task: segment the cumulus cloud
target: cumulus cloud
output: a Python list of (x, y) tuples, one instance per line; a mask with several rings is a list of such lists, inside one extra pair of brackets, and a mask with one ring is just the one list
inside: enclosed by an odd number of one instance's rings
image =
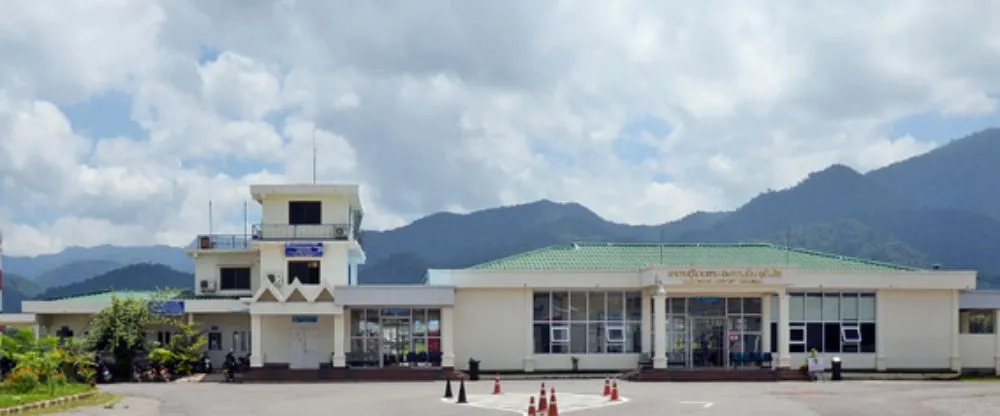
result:
[[(249, 183), (311, 182), (313, 146), (317, 151), (319, 181), (361, 183), (368, 227), (388, 228), (441, 209), (463, 211), (542, 198), (581, 202), (614, 221), (657, 224), (697, 210), (731, 209), (760, 191), (792, 185), (809, 172), (839, 162), (865, 171), (924, 152), (938, 145), (919, 136), (886, 134), (898, 121), (926, 113), (955, 118), (996, 114), (1000, 80), (1000, 27), (990, 21), (1000, 10), (989, 0), (949, 4), (933, 1), (798, 3), (708, 1), (696, 3), (635, 0), (616, 2), (539, 1), (477, 2), (270, 2), (166, 0), (111, 1), (69, 0), (58, 2), (17, 1), (0, 16), (0, 53), (10, 58), (0, 68), (0, 220), (10, 254), (48, 253), (70, 245), (185, 243), (208, 228), (208, 201), (213, 201), (213, 230), (240, 232)], [(129, 96), (129, 117), (141, 132), (89, 137), (65, 109), (111, 91)]]

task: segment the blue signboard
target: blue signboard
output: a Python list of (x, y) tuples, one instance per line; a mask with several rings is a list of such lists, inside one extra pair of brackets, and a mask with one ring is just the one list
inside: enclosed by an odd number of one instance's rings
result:
[(385, 317), (406, 317), (410, 316), (410, 309), (406, 308), (386, 308), (381, 310), (381, 315)]
[(292, 323), (318, 323), (318, 315), (292, 315)]
[(704, 303), (717, 303), (722, 301), (722, 298), (714, 297), (696, 297), (691, 299), (695, 302)]
[(323, 243), (287, 243), (285, 247), (285, 257), (323, 257)]
[(171, 301), (153, 302), (149, 302), (149, 307), (150, 313), (157, 315), (172, 316), (180, 316), (185, 314), (185, 305), (184, 301), (170, 300)]

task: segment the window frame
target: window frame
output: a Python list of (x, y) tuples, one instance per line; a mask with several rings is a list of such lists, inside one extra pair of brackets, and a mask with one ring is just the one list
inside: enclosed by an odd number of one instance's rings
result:
[[(219, 291), (248, 291), (252, 290), (252, 266), (219, 266)], [(238, 286), (227, 287), (225, 282), (229, 280), (233, 283), (239, 283), (243, 278), (242, 274), (245, 270), (246, 287), (236, 287)], [(226, 275), (230, 273), (230, 277)]]
[[(210, 331), (207, 336), (207, 347), (206, 345), (208, 351), (222, 351), (223, 349), (222, 337), (222, 333), (218, 331)], [(213, 337), (217, 338), (217, 342), (214, 346), (216, 347), (213, 349)]]
[[(550, 342), (554, 344), (568, 344), (570, 341), (570, 332), (569, 325), (551, 325), (549, 329), (550, 331)], [(556, 335), (561, 333), (561, 337)]]
[(321, 225), (323, 218), (323, 206), (322, 201), (310, 201), (305, 200), (301, 201), (288, 201), (288, 225)]
[(561, 290), (537, 290), (532, 293), (532, 315), (531, 320), (533, 343), (533, 354), (592, 354), (597, 355), (638, 354), (641, 349), (641, 329), (643, 293), (637, 290), (591, 290), (574, 288)]
[[(840, 329), (841, 335), (841, 340), (842, 344), (860, 345), (862, 341), (862, 336), (861, 332), (860, 325), (856, 324), (842, 324)], [(848, 337), (848, 331), (852, 331), (856, 333), (856, 337)]]

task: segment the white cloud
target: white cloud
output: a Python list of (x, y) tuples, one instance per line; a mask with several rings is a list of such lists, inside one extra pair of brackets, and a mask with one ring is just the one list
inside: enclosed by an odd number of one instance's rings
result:
[[(616, 222), (651, 223), (675, 219), (696, 209), (729, 209), (766, 189), (793, 185), (809, 172), (840, 162), (865, 171), (926, 151), (936, 145), (913, 136), (887, 137), (891, 124), (915, 115), (936, 114), (957, 118), (996, 113), (1000, 82), (1000, 27), (991, 23), (996, 7), (986, 0), (953, 5), (934, 1), (796, 3), (707, 1), (543, 2), (517, 0), (502, 3), (430, 1), (383, 5), (350, 2), (134, 1), (68, 0), (56, 3), (22, 1), (0, 16), (0, 53), (13, 58), (0, 67), (0, 217), (10, 253), (41, 253), (71, 245), (160, 243), (183, 244), (208, 228), (208, 200), (213, 202), (214, 231), (242, 232), (242, 208), (250, 182), (310, 182), (313, 140), (319, 153), (316, 173), (321, 181), (362, 183), (369, 227), (391, 227), (443, 208), (463, 211), (542, 198), (582, 202)], [(86, 137), (59, 109), (114, 90), (132, 98), (131, 117), (143, 131), (139, 137)], [(628, 124), (642, 118), (659, 118), (671, 127), (669, 134), (643, 134), (640, 140), (651, 153), (634, 161), (614, 153)], [(204, 50), (219, 52), (205, 62)]]

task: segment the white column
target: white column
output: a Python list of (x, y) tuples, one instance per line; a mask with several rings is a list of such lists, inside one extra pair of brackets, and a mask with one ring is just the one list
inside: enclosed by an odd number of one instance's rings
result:
[(778, 347), (777, 368), (784, 369), (791, 368), (791, 359), (789, 349), (789, 313), (789, 295), (783, 291), (778, 294), (779, 305), (778, 322), (778, 338), (777, 336)]
[(454, 339), (455, 332), (454, 329), (454, 307), (443, 307), (441, 310), (441, 333), (442, 367), (455, 367)]
[(771, 294), (764, 294), (761, 298), (761, 319), (762, 323), (761, 332), (761, 352), (766, 353), (771, 351), (771, 322), (772, 318), (771, 309), (771, 301), (772, 297)]
[(653, 326), (652, 317), (650, 313), (652, 302), (651, 294), (647, 291), (643, 291), (641, 304), (642, 312), (641, 327), (640, 331), (642, 339), (641, 340), (641, 352), (650, 354), (651, 358), (653, 353), (652, 346), (652, 330)]
[(994, 367), (995, 375), (1000, 376), (1000, 309), (994, 311), (994, 324), (995, 346), (994, 363)]
[(194, 314), (187, 314), (187, 320), (188, 324), (194, 324), (195, 320), (194, 318)]
[(667, 307), (667, 297), (665, 293), (658, 293), (653, 297), (654, 307), (653, 315), (654, 329), (654, 352), (653, 363), (655, 369), (666, 369), (668, 364), (667, 355), (666, 309)]
[(40, 324), (36, 323), (33, 328), (34, 335), (36, 340), (40, 339), (41, 337), (42, 328)]
[(876, 371), (886, 371), (887, 367), (887, 359), (886, 354), (888, 349), (885, 345), (886, 336), (882, 335), (891, 326), (886, 321), (885, 303), (883, 295), (884, 291), (877, 291), (875, 299), (876, 314), (875, 318), (876, 322)]
[(251, 346), (252, 353), (251, 356), (251, 367), (263, 367), (264, 361), (262, 345), (262, 319), (261, 315), (255, 314), (251, 314), (251, 335), (252, 339)]
[(523, 370), (526, 372), (533, 372), (535, 368), (534, 353), (534, 323), (533, 292), (530, 288), (526, 288), (524, 294), (524, 304), (525, 306), (522, 319), (525, 324), (526, 332), (524, 339), (525, 343), (524, 347)]
[(347, 331), (345, 323), (345, 317), (350, 313), (346, 308), (341, 315), (334, 315), (333, 347), (334, 349), (333, 353), (332, 366), (335, 368), (341, 368), (346, 367), (345, 342), (345, 334)]
[(957, 372), (961, 371), (962, 365), (961, 365), (959, 317), (959, 301), (958, 303), (959, 292), (956, 290), (951, 292), (951, 353), (949, 359), (950, 369)]

